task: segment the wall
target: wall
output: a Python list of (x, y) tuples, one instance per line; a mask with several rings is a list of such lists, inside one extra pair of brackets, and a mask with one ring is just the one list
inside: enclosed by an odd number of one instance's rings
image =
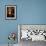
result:
[[(7, 37), (10, 32), (16, 32), (17, 35), (18, 30), (17, 26), (19, 25), (17, 24), (46, 24), (46, 0), (0, 0), (0, 44), (7, 44), (8, 42), (8, 41)], [(12, 4), (17, 6), (17, 19), (15, 20), (5, 20), (5, 5), (9, 5), (7, 4)], [(18, 42), (16, 38), (16, 44)]]
[(28, 30), (26, 29), (31, 30), (31, 29), (34, 30), (43, 30), (44, 31), (45, 30), (46, 32), (46, 25), (22, 25), (20, 26), (21, 30)]

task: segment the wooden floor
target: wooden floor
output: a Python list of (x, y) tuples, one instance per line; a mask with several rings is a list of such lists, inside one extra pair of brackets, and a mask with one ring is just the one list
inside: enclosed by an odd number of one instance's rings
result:
[(42, 41), (36, 41), (32, 42), (31, 40), (25, 41), (27, 40), (21, 40), (19, 46), (46, 46), (46, 42)]
[[(21, 40), (19, 44), (12, 45), (15, 46), (46, 46), (46, 42), (41, 41), (37, 41), (33, 42), (31, 40), (25, 41), (27, 40)], [(8, 46), (8, 44), (0, 44), (0, 46)], [(11, 45), (10, 44), (10, 46), (11, 46)]]

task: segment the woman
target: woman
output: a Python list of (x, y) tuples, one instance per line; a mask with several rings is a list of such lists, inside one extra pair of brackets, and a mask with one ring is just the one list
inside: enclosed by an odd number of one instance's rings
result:
[(7, 7), (7, 17), (14, 17), (14, 7)]

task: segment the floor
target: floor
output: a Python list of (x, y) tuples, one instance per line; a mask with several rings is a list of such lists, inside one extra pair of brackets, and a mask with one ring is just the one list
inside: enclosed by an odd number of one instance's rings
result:
[(46, 42), (44, 41), (34, 41), (32, 42), (31, 40), (25, 41), (26, 40), (21, 40), (20, 42), (20, 46), (46, 46)]
[[(27, 40), (21, 40), (19, 44), (14, 44), (13, 46), (46, 46), (46, 42), (44, 41), (36, 41), (32, 42), (31, 40), (25, 41)], [(0, 46), (8, 46), (8, 44), (0, 44)], [(9, 45), (11, 46), (13, 45)]]
[[(0, 46), (8, 46), (8, 44), (0, 44)], [(13, 44), (15, 45), (9, 45), (12, 46), (18, 46), (18, 44)]]

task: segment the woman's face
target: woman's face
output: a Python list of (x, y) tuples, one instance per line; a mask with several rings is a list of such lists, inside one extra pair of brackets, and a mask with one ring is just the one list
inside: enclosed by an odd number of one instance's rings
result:
[(12, 13), (12, 9), (10, 8), (8, 8), (8, 14), (11, 15)]

